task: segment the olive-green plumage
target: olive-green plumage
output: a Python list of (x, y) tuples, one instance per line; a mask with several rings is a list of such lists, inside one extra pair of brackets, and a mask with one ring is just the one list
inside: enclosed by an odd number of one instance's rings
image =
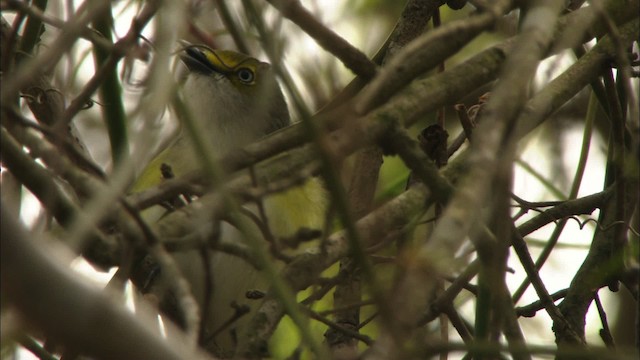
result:
[[(189, 46), (180, 55), (180, 60), (186, 67), (180, 91), (181, 96), (194, 120), (199, 122), (205, 138), (218, 157), (234, 152), (289, 124), (290, 118), (284, 98), (270, 65), (245, 55), (230, 51), (214, 50), (200, 46)], [(175, 259), (185, 277), (189, 281), (194, 295), (202, 310), (204, 306), (206, 288), (212, 289), (205, 324), (205, 334), (209, 336), (233, 315), (232, 301), (255, 308), (260, 302), (246, 300), (245, 293), (249, 290), (267, 290), (268, 286), (257, 271), (242, 259), (226, 254), (212, 251), (208, 252), (212, 280), (208, 287), (205, 281), (204, 261), (199, 250), (174, 253)], [(313, 177), (303, 185), (265, 198), (263, 203), (270, 230), (275, 237), (292, 236), (301, 227), (321, 229), (326, 205), (326, 198), (322, 185)], [(162, 183), (168, 169), (173, 177), (179, 177), (199, 168), (201, 163), (195, 153), (190, 138), (181, 130), (177, 137), (148, 164), (132, 187), (132, 192), (137, 192)], [(204, 345), (219, 355), (228, 355), (233, 352), (233, 338), (226, 330)], [(228, 224), (222, 224), (220, 236), (225, 241), (244, 241), (240, 232)], [(231, 326), (241, 332), (243, 320)], [(163, 291), (163, 285), (153, 287), (159, 291)], [(161, 277), (155, 281), (161, 284)]]

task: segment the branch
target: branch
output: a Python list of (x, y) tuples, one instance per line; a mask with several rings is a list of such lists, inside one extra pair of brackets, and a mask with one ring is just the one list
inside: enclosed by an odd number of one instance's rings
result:
[[(423, 185), (416, 185), (406, 192), (356, 222), (356, 228), (364, 245), (374, 243), (380, 235), (402, 226), (416, 215), (431, 194)], [(293, 289), (297, 291), (307, 288), (320, 274), (324, 270), (349, 253), (349, 245), (345, 232), (341, 231), (329, 237), (325, 243), (322, 249), (310, 249), (305, 253), (298, 256), (282, 270), (282, 274)], [(237, 354), (251, 356), (253, 349), (263, 348), (280, 320), (284, 314), (284, 309), (278, 299), (271, 296), (270, 290), (250, 323), (246, 344), (241, 344)]]
[[(52, 178), (50, 173), (21, 150), (22, 145), (16, 142), (2, 126), (0, 143), (2, 147), (1, 158), (2, 162), (11, 172), (23, 184), (31, 191), (62, 226), (68, 229), (75, 222), (88, 222), (86, 215), (62, 192)], [(117, 244), (92, 227), (88, 234), (89, 244), (85, 255), (103, 268), (107, 268), (116, 263), (120, 253)], [(55, 154), (55, 151), (45, 151), (48, 155)]]
[[(382, 150), (378, 147), (368, 147), (358, 152), (355, 156), (351, 180), (348, 190), (348, 199), (355, 219), (359, 219), (371, 211), (381, 165), (383, 161), (382, 156)], [(440, 1), (428, 1), (415, 0), (408, 1), (397, 23), (387, 41), (388, 47), (382, 55), (374, 57), (374, 61), (379, 64), (385, 64), (408, 43), (420, 35), (424, 30), (429, 21), (440, 5)], [(356, 258), (348, 258), (340, 260), (340, 273), (345, 279), (337, 284), (334, 294), (334, 307), (340, 308), (346, 305), (360, 302), (362, 294), (359, 266)], [(324, 335), (334, 353), (343, 355), (348, 354), (357, 354), (358, 342), (347, 333), (338, 328), (330, 327)], [(337, 312), (335, 316), (337, 323), (356, 332), (360, 325), (360, 307)], [(385, 316), (389, 312), (384, 312)]]
[(305, 9), (298, 0), (267, 0), (271, 5), (279, 10), (283, 16), (291, 20), (315, 40), (323, 48), (331, 53), (343, 62), (347, 68), (351, 70), (357, 75), (361, 76), (365, 79), (370, 79), (376, 74), (376, 65), (367, 58), (367, 56), (350, 44), (336, 33), (319, 22), (316, 17)]
[(355, 106), (358, 114), (364, 115), (377, 106), (384, 103), (401, 88), (454, 54), (483, 31), (493, 25), (498, 18), (512, 5), (510, 0), (502, 0), (489, 12), (483, 12), (468, 19), (463, 19), (451, 22), (426, 33), (411, 42), (401, 50), (397, 54), (380, 72), (358, 98)]
[(164, 339), (159, 337), (149, 321), (138, 318), (87, 283), (83, 281), (63, 263), (67, 263), (72, 255), (65, 253), (64, 260), (57, 257), (61, 249), (53, 249), (48, 239), (39, 238), (32, 233), (28, 233), (24, 227), (9, 215), (2, 203), (1, 219), (0, 223), (2, 235), (0, 255), (2, 293), (28, 321), (46, 334), (60, 341), (68, 348), (99, 358), (126, 359), (207, 359), (208, 357), (187, 343), (181, 336)]
[(578, 199), (566, 201), (545, 211), (521, 225), (517, 229), (519, 233), (523, 237), (535, 231), (552, 222), (574, 215), (583, 215), (590, 214), (596, 209), (604, 206), (612, 194), (613, 190), (611, 188), (602, 192), (588, 195)]
[[(583, 263), (572, 280), (566, 296), (559, 306), (560, 310), (573, 329), (578, 333), (580, 341), (584, 343), (584, 337), (586, 313), (595, 296), (597, 290), (611, 280), (617, 280), (624, 270), (619, 251), (611, 252), (617, 247), (613, 246), (618, 227), (625, 226), (638, 203), (638, 178), (627, 179), (625, 189), (626, 197), (623, 204), (625, 217), (623, 222), (616, 226), (608, 227), (611, 223), (617, 222), (617, 210), (618, 204), (613, 196), (601, 210), (600, 223), (605, 226), (606, 230), (597, 229), (592, 240), (591, 247)], [(561, 348), (577, 344), (567, 328), (554, 321), (553, 329), (556, 334), (556, 340)]]
[(89, 23), (109, 8), (110, 2), (105, 0), (83, 3), (82, 7), (85, 11), (68, 22), (60, 34), (43, 53), (28, 61), (17, 69), (11, 76), (3, 80), (0, 97), (2, 103), (4, 104), (10, 101), (18, 92), (26, 87), (32, 79), (47, 73), (52, 70), (59, 60), (70, 48), (74, 44), (76, 39), (83, 33)]

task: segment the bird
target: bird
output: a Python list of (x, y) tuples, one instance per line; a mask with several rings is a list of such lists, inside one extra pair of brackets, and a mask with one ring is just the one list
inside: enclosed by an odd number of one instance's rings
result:
[[(202, 138), (207, 142), (216, 159), (238, 152), (247, 146), (292, 123), (284, 96), (278, 83), (273, 67), (268, 63), (235, 51), (214, 49), (201, 45), (189, 45), (181, 49), (178, 56), (181, 66), (178, 92), (192, 118), (200, 124)], [(189, 284), (193, 295), (201, 311), (206, 308), (203, 318), (200, 341), (203, 347), (220, 357), (231, 357), (235, 350), (236, 338), (251, 316), (247, 315), (228, 325), (238, 308), (247, 306), (253, 310), (258, 306), (258, 302), (247, 299), (246, 293), (255, 290), (265, 291), (269, 285), (259, 271), (240, 257), (209, 249), (203, 256), (199, 249), (172, 253), (178, 267)], [(311, 177), (302, 185), (263, 198), (262, 203), (270, 231), (274, 237), (292, 237), (301, 229), (322, 229), (327, 205), (324, 187), (318, 178)], [(160, 184), (169, 178), (182, 176), (199, 169), (201, 165), (188, 132), (181, 128), (170, 144), (148, 163), (131, 188), (133, 194)], [(219, 230), (219, 239), (246, 244), (243, 234), (231, 225), (223, 222)], [(145, 279), (149, 288), (161, 289), (162, 278), (162, 274), (154, 273), (154, 279)], [(207, 283), (206, 263), (210, 268), (210, 283)], [(256, 213), (255, 206), (245, 205), (245, 208)]]

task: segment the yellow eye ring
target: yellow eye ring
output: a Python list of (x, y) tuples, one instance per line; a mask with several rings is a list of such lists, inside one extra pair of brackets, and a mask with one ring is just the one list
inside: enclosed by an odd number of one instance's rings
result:
[(245, 83), (251, 83), (253, 82), (255, 78), (255, 74), (254, 73), (251, 69), (242, 67), (244, 68), (241, 68), (236, 71), (236, 75), (240, 81), (244, 82)]

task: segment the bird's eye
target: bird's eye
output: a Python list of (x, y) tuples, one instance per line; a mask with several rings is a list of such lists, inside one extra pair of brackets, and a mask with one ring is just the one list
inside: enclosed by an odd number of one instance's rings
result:
[(236, 73), (237, 76), (239, 80), (245, 83), (249, 83), (253, 82), (255, 76), (253, 71), (247, 68), (240, 68)]

